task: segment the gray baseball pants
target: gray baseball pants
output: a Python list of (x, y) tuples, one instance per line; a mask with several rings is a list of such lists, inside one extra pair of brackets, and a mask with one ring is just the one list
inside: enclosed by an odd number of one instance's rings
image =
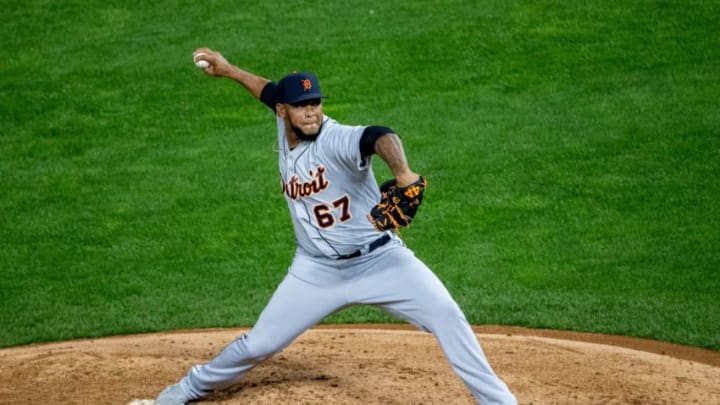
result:
[(232, 342), (216, 357), (206, 364), (192, 367), (179, 384), (192, 399), (202, 398), (214, 390), (225, 388), (238, 383), (248, 371), (264, 360), (281, 351), (300, 335), (330, 314), (352, 305), (361, 304), (376, 306), (434, 335), (453, 369), (479, 403), (486, 405), (515, 405), (517, 401), (506, 385), (492, 370), (475, 335), (461, 310), (440, 280), (408, 249), (399, 241), (393, 241), (371, 253), (357, 258), (342, 260), (309, 257), (298, 251), (288, 273), (277, 289), (252, 329)]

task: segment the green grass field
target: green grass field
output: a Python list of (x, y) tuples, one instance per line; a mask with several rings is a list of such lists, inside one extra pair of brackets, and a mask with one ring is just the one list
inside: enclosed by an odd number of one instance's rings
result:
[[(316, 71), (328, 96), (325, 112), (345, 123), (388, 125), (402, 134), (412, 168), (429, 178), (429, 190), (415, 225), (403, 234), (409, 246), (441, 277), (474, 324), (499, 324), (632, 335), (720, 350), (720, 46), (720, 3), (713, 1), (328, 1), (284, 6), (282, 1), (167, 2), (29, 1), (3, 5), (0, 15), (5, 54), (0, 63), (0, 346), (171, 329), (252, 325), (293, 258), (294, 239), (278, 179), (272, 114), (233, 82), (206, 77), (192, 65), (191, 52), (200, 45), (218, 49), (237, 65), (275, 80), (294, 70)], [(328, 318), (326, 322), (394, 322), (374, 308), (356, 307)], [(386, 180), (390, 172), (376, 160), (378, 181)]]

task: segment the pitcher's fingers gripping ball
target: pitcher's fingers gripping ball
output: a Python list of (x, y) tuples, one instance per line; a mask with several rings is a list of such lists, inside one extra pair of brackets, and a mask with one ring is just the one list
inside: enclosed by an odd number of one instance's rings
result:
[(213, 76), (223, 76), (227, 75), (230, 69), (230, 65), (224, 57), (219, 53), (207, 48), (199, 48), (193, 52), (193, 62), (195, 66), (203, 70), (207, 74)]
[(210, 62), (208, 60), (209, 56), (207, 53), (203, 52), (196, 52), (193, 56), (193, 60), (197, 68), (205, 69), (210, 66)]
[(382, 184), (380, 188), (382, 195), (381, 201), (372, 209), (368, 217), (373, 226), (380, 231), (395, 229), (409, 225), (412, 221), (422, 201), (423, 195), (427, 185), (426, 179), (421, 176), (418, 180), (405, 187), (398, 187), (395, 179), (390, 180)]
[(219, 53), (209, 48), (197, 48), (193, 54), (193, 63), (204, 72), (210, 76), (221, 77), (227, 77), (233, 74), (233, 66), (229, 64), (226, 58)]

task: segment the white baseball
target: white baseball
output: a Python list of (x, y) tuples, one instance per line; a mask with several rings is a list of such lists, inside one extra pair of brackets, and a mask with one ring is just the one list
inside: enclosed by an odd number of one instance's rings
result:
[(205, 53), (199, 53), (194, 56), (195, 64), (198, 68), (204, 69), (210, 66), (209, 62), (206, 60), (202, 59), (202, 57), (206, 57), (208, 55)]

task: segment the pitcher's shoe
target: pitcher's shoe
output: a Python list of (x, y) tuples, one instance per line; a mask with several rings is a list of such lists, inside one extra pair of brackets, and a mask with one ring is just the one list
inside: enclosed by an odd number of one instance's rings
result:
[(181, 388), (180, 383), (176, 383), (164, 389), (159, 395), (155, 401), (153, 405), (184, 405), (190, 401)]

